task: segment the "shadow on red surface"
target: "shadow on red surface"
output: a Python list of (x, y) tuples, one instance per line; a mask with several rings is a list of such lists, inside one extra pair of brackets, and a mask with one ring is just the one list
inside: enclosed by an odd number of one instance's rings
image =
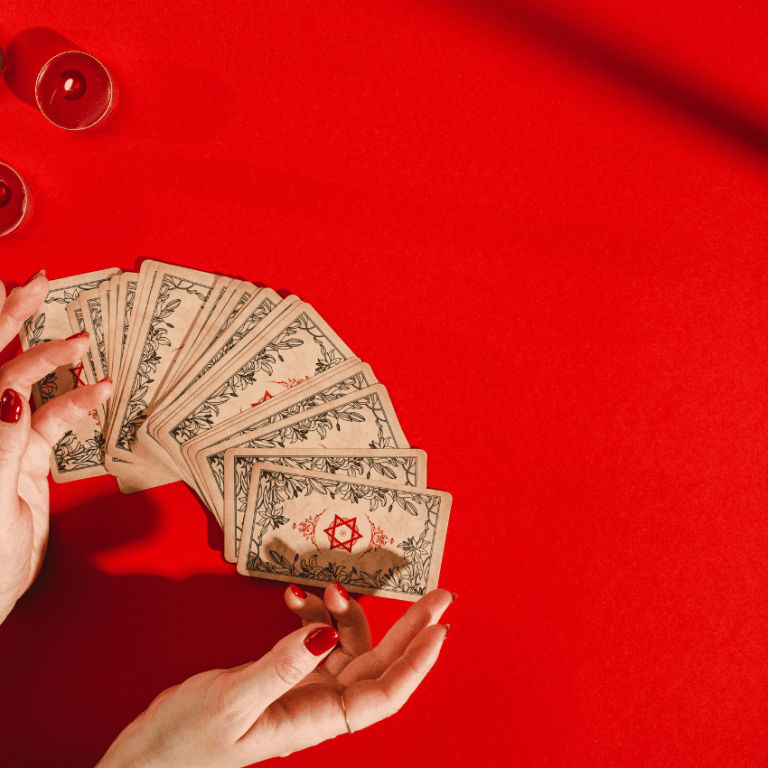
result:
[[(281, 583), (256, 582), (235, 575), (197, 575), (181, 580), (145, 575), (106, 575), (91, 564), (94, 554), (148, 537), (162, 516), (148, 493), (123, 498), (118, 492), (53, 516), (50, 546), (40, 576), (0, 629), (0, 674), (5, 704), (0, 724), (3, 764), (17, 766), (67, 766), (95, 764), (115, 737), (160, 691), (206, 669), (232, 666), (260, 658), (279, 638), (298, 627), (298, 619), (284, 606)], [(31, 720), (40, 723), (40, 740), (18, 739), (19, 733), (28, 733)]]
[(768, 114), (754, 105), (740, 103), (725, 91), (705, 82), (701, 82), (692, 74), (679, 71), (674, 64), (659, 61), (658, 53), (647, 53), (639, 49), (638, 42), (611, 38), (599, 31), (587, 28), (542, 7), (514, 0), (479, 0), (469, 3), (464, 0), (419, 0), (443, 15), (448, 10), (466, 23), (492, 27), (496, 33), (513, 38), (528, 37), (555, 53), (563, 55), (573, 64), (594, 70), (608, 82), (636, 92), (750, 150), (764, 160), (768, 158)]

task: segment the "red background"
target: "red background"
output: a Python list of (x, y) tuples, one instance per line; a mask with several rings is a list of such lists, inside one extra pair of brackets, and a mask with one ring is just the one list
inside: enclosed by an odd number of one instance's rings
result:
[[(768, 58), (765, 4), (702, 0), (541, 0), (327, 0), (131, 3), (82, 0), (75, 4), (11, 0), (0, 25), (4, 43), (31, 26), (51, 27), (106, 62), (120, 84), (121, 100), (112, 123), (89, 134), (65, 133), (0, 86), (0, 156), (26, 174), (38, 197), (34, 217), (25, 231), (0, 241), (4, 279), (12, 286), (43, 266), (53, 278), (115, 265), (130, 270), (141, 256), (232, 274), (288, 289), (311, 303), (388, 388), (407, 437), (429, 453), (429, 484), (455, 495), (440, 583), (460, 595), (445, 617), (454, 627), (435, 669), (397, 717), (284, 760), (280, 764), (596, 766), (768, 766), (766, 730), (766, 317), (768, 285), (764, 247), (768, 201)], [(242, 579), (220, 560), (210, 519), (181, 483), (124, 498), (109, 477), (52, 487), (52, 539), (44, 573), (0, 630), (0, 744), (7, 765), (92, 765), (114, 737), (161, 689), (201, 670), (254, 660), (297, 624), (282, 604), (280, 584)], [(377, 638), (405, 608), (400, 601), (364, 598)]]

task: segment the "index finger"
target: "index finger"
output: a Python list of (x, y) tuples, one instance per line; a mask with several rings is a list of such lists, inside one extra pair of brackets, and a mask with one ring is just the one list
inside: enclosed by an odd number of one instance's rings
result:
[(48, 282), (45, 276), (45, 271), (41, 270), (25, 285), (12, 291), (6, 297), (4, 285), (0, 294), (0, 349), (5, 348), (20, 331), (24, 322), (36, 312), (43, 303), (48, 293)]

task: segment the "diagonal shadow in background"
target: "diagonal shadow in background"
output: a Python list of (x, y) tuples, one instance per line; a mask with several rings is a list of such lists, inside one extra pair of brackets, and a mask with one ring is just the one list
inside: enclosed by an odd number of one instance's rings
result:
[(579, 65), (593, 70), (622, 87), (632, 90), (699, 125), (703, 125), (768, 162), (768, 115), (757, 105), (740, 103), (709, 83), (697, 82), (694, 74), (675, 71), (674, 66), (655, 61), (620, 40), (611, 40), (599, 32), (588, 29), (549, 10), (516, 0), (420, 0), (421, 4), (433, 9), (436, 14), (443, 15), (447, 12), (464, 22), (476, 25), (490, 26), (505, 37), (518, 38), (522, 35), (544, 44)]

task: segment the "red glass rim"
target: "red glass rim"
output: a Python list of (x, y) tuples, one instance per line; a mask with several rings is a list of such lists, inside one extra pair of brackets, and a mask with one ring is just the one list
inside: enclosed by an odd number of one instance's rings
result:
[(13, 167), (0, 159), (0, 166), (10, 172), (18, 181), (23, 192), (23, 201), (20, 214), (16, 220), (6, 230), (0, 230), (0, 237), (10, 234), (23, 226), (28, 220), (30, 216), (32, 208), (32, 191), (23, 176)]
[[(101, 61), (91, 54), (78, 50), (69, 50), (59, 52), (45, 63), (38, 74), (35, 85), (35, 98), (39, 110), (49, 122), (59, 128), (72, 131), (87, 130), (95, 128), (107, 121), (111, 116), (116, 106), (117, 98), (117, 85), (111, 73)], [(41, 101), (39, 88), (42, 81), (49, 70), (60, 58), (71, 54), (75, 54), (87, 57), (102, 69), (107, 78), (109, 91), (106, 100), (107, 106), (103, 114), (92, 124), (81, 126), (69, 126), (56, 122), (46, 111)]]

